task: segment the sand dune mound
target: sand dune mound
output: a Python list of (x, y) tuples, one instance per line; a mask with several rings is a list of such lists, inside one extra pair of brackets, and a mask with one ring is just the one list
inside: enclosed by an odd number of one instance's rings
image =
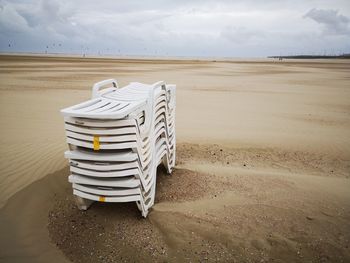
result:
[[(263, 260), (267, 261), (276, 260), (292, 261), (315, 260), (344, 260), (350, 256), (346, 249), (348, 227), (344, 220), (350, 219), (350, 211), (344, 208), (345, 186), (341, 184), (349, 180), (340, 178), (334, 190), (341, 194), (337, 198), (324, 191), (329, 182), (328, 172), (303, 165), (305, 161), (294, 153), (283, 154), (282, 151), (225, 148), (215, 145), (179, 144), (178, 149), (180, 166), (169, 177), (162, 168), (158, 169), (156, 203), (148, 219), (142, 219), (137, 212), (135, 204), (118, 204), (96, 203), (87, 211), (79, 211), (75, 206), (71, 195), (55, 195), (53, 207), (49, 213), (48, 228), (52, 242), (73, 262), (93, 262), (100, 261), (111, 262), (138, 261), (175, 262), (181, 260), (237, 261), (246, 260), (253, 262)], [(292, 161), (295, 169), (288, 168), (291, 160), (285, 156), (296, 156)], [(315, 184), (314, 177), (321, 179)], [(319, 155), (311, 158), (325, 158)], [(282, 164), (273, 166), (273, 162)], [(302, 172), (311, 171), (311, 175)]]
[[(145, 259), (155, 259), (159, 260), (168, 256), (168, 249), (158, 228), (152, 222), (152, 216), (150, 220), (140, 218), (135, 203), (94, 203), (92, 207), (87, 211), (79, 211), (74, 204), (71, 194), (67, 196), (59, 195), (55, 197), (53, 209), (49, 212), (49, 222), (48, 227), (52, 240), (64, 253), (69, 259), (75, 262), (92, 262), (96, 260), (103, 260), (116, 262), (133, 260), (142, 261)], [(157, 186), (156, 203), (193, 201), (205, 197), (215, 197), (220, 193), (228, 189), (231, 184), (227, 181), (218, 181), (216, 177), (208, 174), (196, 172), (185, 169), (175, 169), (171, 176), (167, 175), (164, 169), (160, 168), (157, 175)], [(136, 250), (140, 252), (136, 255), (131, 251)]]
[(299, 151), (293, 150), (288, 150), (277, 148), (243, 148), (229, 147), (216, 144), (204, 145), (187, 143), (183, 143), (178, 149), (179, 163), (195, 161), (231, 166), (254, 169), (255, 168), (260, 169), (265, 168), (267, 169), (276, 168), (290, 172), (299, 173), (303, 172), (315, 175), (343, 177), (350, 178), (350, 159), (340, 158), (331, 152), (327, 153)]

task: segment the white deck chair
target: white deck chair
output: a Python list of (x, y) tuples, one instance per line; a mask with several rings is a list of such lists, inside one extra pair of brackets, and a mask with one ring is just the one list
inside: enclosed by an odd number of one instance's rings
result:
[[(138, 162), (128, 163), (128, 167), (124, 162), (118, 165), (114, 164), (111, 166), (107, 163), (100, 163), (96, 165), (89, 163), (88, 164), (80, 162), (77, 160), (71, 160), (71, 169), (70, 169), (72, 173), (94, 177), (99, 177), (103, 178), (108, 177), (122, 177), (129, 176), (133, 175), (141, 180), (142, 185), (146, 191), (148, 190), (147, 186), (149, 182), (149, 169), (146, 171), (141, 169)], [(171, 149), (172, 146), (166, 137), (166, 133), (164, 127), (159, 127), (162, 129), (159, 129), (155, 136), (158, 137), (162, 135), (164, 136), (167, 149)], [(169, 163), (164, 163), (167, 168), (173, 165), (169, 160), (170, 165), (166, 165)], [(158, 126), (163, 126), (163, 123), (159, 123)], [(172, 171), (170, 169), (169, 173)], [(104, 168), (101, 170), (100, 168)]]
[[(166, 85), (162, 82), (149, 85), (138, 83), (131, 83), (123, 89), (119, 89), (116, 80), (107, 80), (94, 85), (92, 100), (62, 110), (65, 120), (67, 140), (72, 150), (65, 153), (66, 157), (70, 159), (71, 173), (69, 179), (73, 187), (73, 194), (77, 197), (80, 208), (87, 209), (91, 201), (122, 202), (136, 202), (144, 217), (148, 215), (148, 209), (153, 205), (155, 194), (156, 168), (162, 161), (169, 173), (175, 164), (175, 103), (175, 85)], [(95, 148), (94, 141), (98, 135), (99, 143), (98, 152), (91, 152)], [(113, 87), (101, 89), (105, 84), (113, 84)]]
[[(90, 126), (86, 128), (76, 127), (71, 127), (74, 125), (66, 124), (66, 129), (67, 139), (68, 143), (88, 148), (93, 148), (93, 138), (92, 134), (96, 134), (101, 135), (99, 139), (102, 145), (104, 141), (107, 142), (106, 147), (100, 146), (100, 149), (112, 149), (114, 148), (119, 149), (136, 148), (136, 152), (141, 153), (139, 157), (145, 156), (146, 151), (150, 149), (146, 146), (148, 145), (148, 141), (144, 143), (136, 130), (136, 134), (128, 134), (133, 132), (130, 127), (126, 128), (119, 129), (101, 130), (99, 126), (98, 129), (94, 129)], [(171, 131), (167, 131), (175, 125), (173, 120), (172, 123), (165, 125), (166, 130), (169, 136), (169, 132), (173, 133), (173, 128)], [(165, 108), (159, 106), (159, 110), (158, 108), (155, 109), (159, 112), (158, 114), (165, 112)], [(125, 135), (113, 136), (112, 133), (122, 133), (124, 130), (127, 134)], [(161, 120), (162, 116), (166, 119), (166, 117), (164, 114), (158, 117), (155, 122), (157, 123)], [(141, 141), (141, 145), (136, 143)], [(88, 124), (91, 125), (91, 123)]]
[[(137, 148), (138, 152), (141, 152), (141, 145), (135, 145), (135, 140), (143, 143), (142, 147), (147, 147), (147, 141), (145, 143), (139, 138), (136, 138), (132, 135), (121, 136), (124, 134), (129, 134), (133, 132), (131, 127), (114, 128), (109, 130), (105, 129), (104, 130), (98, 129), (97, 130), (90, 127), (85, 128), (83, 127), (77, 127), (72, 124), (66, 123), (67, 137), (67, 142), (74, 145), (79, 146), (90, 148), (93, 148), (93, 138), (92, 134), (96, 134), (100, 136), (100, 143), (101, 141), (100, 149), (116, 149), (133, 148)], [(166, 112), (167, 106), (164, 111), (162, 100), (159, 99), (156, 101), (158, 104), (155, 111), (160, 110), (163, 108), (163, 112)], [(143, 156), (148, 149), (148, 147), (143, 149), (144, 153), (139, 156)], [(71, 117), (68, 121), (74, 122)], [(80, 124), (82, 124), (81, 121), (74, 121)], [(111, 136), (111, 134), (115, 134), (118, 136)], [(140, 135), (136, 131), (136, 136)], [(128, 143), (120, 143), (125, 141)], [(172, 123), (170, 123), (171, 128)], [(165, 126), (168, 128), (168, 125)]]

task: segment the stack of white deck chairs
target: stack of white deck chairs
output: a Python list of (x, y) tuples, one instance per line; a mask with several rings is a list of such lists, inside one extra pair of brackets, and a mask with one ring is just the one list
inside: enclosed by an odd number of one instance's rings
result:
[(170, 174), (175, 164), (175, 125), (176, 85), (166, 85), (163, 81), (150, 85), (134, 82), (122, 88), (118, 88), (117, 82), (113, 79), (98, 82), (93, 86), (92, 99), (77, 105), (61, 110), (64, 117), (67, 142), (69, 146), (69, 151), (65, 152), (65, 157), (69, 159), (70, 167), (69, 183), (72, 183), (73, 191), (79, 209), (87, 210), (93, 201), (108, 202), (135, 202), (144, 217), (146, 217), (150, 208), (154, 204), (156, 185), (156, 174), (158, 165), (162, 162)]

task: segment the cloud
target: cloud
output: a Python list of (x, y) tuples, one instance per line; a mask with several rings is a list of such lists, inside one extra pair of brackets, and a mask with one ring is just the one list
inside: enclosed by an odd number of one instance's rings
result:
[[(235, 1), (223, 0), (198, 0), (188, 1), (156, 0), (144, 2), (136, 0), (123, 1), (105, 0), (97, 2), (93, 0), (0, 0), (0, 51), (13, 51), (48, 52), (132, 55), (212, 56), (265, 56), (278, 53), (288, 54), (316, 52), (330, 49), (350, 52), (349, 20), (350, 8), (346, 0), (335, 0), (331, 1), (315, 0), (306, 1), (300, 0), (239, 0)], [(342, 10), (341, 14), (331, 8)], [(320, 35), (320, 28), (324, 28)]]
[(309, 18), (320, 24), (324, 26), (325, 32), (331, 34), (338, 34), (342, 35), (343, 34), (345, 35), (350, 34), (350, 19), (347, 17), (338, 13), (338, 10), (328, 9), (319, 9), (313, 8), (304, 15), (305, 18)]
[(27, 30), (28, 28), (28, 24), (26, 20), (17, 12), (17, 10), (10, 5), (0, 5), (0, 30), (1, 34), (9, 35), (23, 32)]
[(239, 44), (244, 44), (248, 45), (257, 44), (265, 37), (264, 32), (252, 29), (247, 28), (242, 26), (233, 26), (229, 25), (224, 28), (221, 32), (221, 36), (236, 44), (241, 45)]

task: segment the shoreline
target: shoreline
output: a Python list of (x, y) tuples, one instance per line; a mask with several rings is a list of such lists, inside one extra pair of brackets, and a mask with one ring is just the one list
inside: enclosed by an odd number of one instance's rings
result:
[(64, 59), (81, 59), (85, 61), (93, 60), (94, 61), (98, 60), (105, 61), (115, 61), (128, 62), (133, 63), (138, 61), (147, 62), (197, 62), (238, 63), (289, 63), (287, 62), (294, 63), (299, 62), (304, 63), (311, 62), (323, 62), (327, 63), (331, 62), (338, 63), (343, 61), (347, 61), (348, 58), (342, 58), (330, 57), (325, 58), (319, 57), (315, 58), (303, 57), (282, 57), (285, 61), (280, 61), (276, 60), (280, 57), (271, 56), (263, 57), (207, 57), (173, 56), (142, 56), (124, 55), (120, 56), (116, 55), (86, 55), (80, 54), (58, 53), (40, 53), (16, 52), (12, 53), (4, 52), (0, 52), (0, 57), (11, 57), (35, 59), (35, 58)]

